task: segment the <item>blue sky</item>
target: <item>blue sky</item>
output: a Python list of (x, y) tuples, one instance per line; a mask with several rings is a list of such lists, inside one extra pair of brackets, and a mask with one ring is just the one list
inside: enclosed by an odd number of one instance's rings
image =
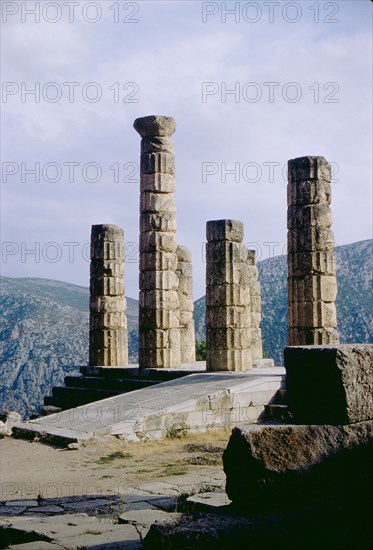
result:
[(259, 259), (286, 252), (286, 163), (289, 158), (305, 155), (324, 155), (333, 167), (333, 228), (337, 245), (372, 237), (372, 126), (371, 99), (372, 3), (368, 0), (325, 2), (240, 2), (156, 1), (2, 2), (2, 275), (51, 278), (89, 286), (87, 247), (92, 223), (116, 223), (124, 228), (127, 245), (126, 295), (138, 297), (138, 267), (137, 258), (139, 195), (138, 172), (140, 139), (132, 126), (134, 118), (151, 114), (172, 115), (178, 125), (174, 138), (176, 148), (178, 241), (193, 250), (195, 299), (204, 294), (205, 278), (204, 248), (206, 220), (228, 218), (241, 220), (245, 226), (245, 243), (257, 249)]

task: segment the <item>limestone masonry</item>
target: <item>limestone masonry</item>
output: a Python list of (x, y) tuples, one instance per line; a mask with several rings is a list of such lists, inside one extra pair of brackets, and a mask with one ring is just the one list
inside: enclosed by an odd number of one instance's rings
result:
[(193, 315), (194, 308), (193, 297), (192, 257), (188, 248), (184, 246), (178, 246), (177, 249), (178, 264), (176, 273), (179, 279), (179, 285), (178, 290), (180, 313), (180, 330), (181, 360), (182, 363), (190, 363), (195, 362), (196, 358), (195, 347), (195, 331)]
[(124, 234), (122, 229), (115, 225), (92, 225), (91, 235), (90, 290), (90, 320), (89, 343), (89, 365), (94, 366), (119, 366), (128, 364), (128, 344), (126, 310), (126, 301), (124, 291)]
[(331, 196), (331, 167), (323, 156), (305, 156), (288, 161), (288, 328), (288, 346), (327, 344), (339, 344), (335, 301), (337, 293), (336, 266), (334, 251), (334, 235), (330, 228), (332, 224), (332, 213), (330, 208)]
[(181, 363), (180, 320), (179, 296), (178, 292), (179, 279), (176, 273), (178, 263), (176, 233), (176, 209), (174, 197), (175, 185), (175, 168), (174, 147), (171, 137), (177, 128), (174, 118), (163, 116), (149, 116), (134, 120), (134, 127), (141, 137), (140, 186), (140, 276), (139, 285), (140, 289), (139, 324), (139, 368), (178, 368)]

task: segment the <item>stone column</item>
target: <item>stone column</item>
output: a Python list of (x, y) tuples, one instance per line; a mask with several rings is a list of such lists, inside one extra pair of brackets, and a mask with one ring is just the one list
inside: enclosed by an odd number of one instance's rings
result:
[(288, 328), (288, 341), (290, 346), (307, 345), (336, 345), (339, 341), (337, 325), (335, 299), (337, 294), (336, 265), (334, 250), (334, 235), (330, 228), (332, 224), (332, 213), (330, 208), (331, 194), (331, 168), (324, 157), (311, 156), (293, 159), (288, 162)]
[(208, 371), (245, 371), (252, 368), (252, 354), (250, 346), (250, 326), (251, 322), (249, 278), (247, 260), (247, 251), (242, 242), (244, 232), (243, 223), (233, 220), (207, 221), (206, 272), (206, 341), (207, 357), (206, 366)]
[(249, 280), (250, 296), (250, 308), (251, 322), (250, 337), (252, 356), (253, 361), (263, 360), (262, 335), (260, 326), (261, 318), (261, 290), (258, 275), (258, 269), (256, 265), (256, 254), (255, 250), (247, 250), (247, 260)]
[(126, 309), (126, 301), (124, 293), (124, 234), (123, 229), (115, 225), (92, 225), (91, 235), (90, 290), (90, 322), (89, 345), (89, 366), (120, 366), (128, 364), (128, 343)]
[(175, 184), (175, 170), (174, 147), (171, 137), (176, 128), (175, 119), (164, 116), (148, 116), (134, 120), (134, 127), (141, 137), (140, 188), (140, 258), (139, 357), (140, 368), (176, 368), (180, 366), (180, 319), (178, 289), (179, 281), (177, 276), (176, 209), (174, 198)]
[(180, 334), (181, 356), (181, 363), (191, 363), (196, 361), (195, 346), (195, 331), (193, 315), (194, 308), (193, 297), (192, 259), (191, 253), (187, 247), (183, 246), (177, 246), (177, 253), (178, 260), (177, 273), (179, 280), (179, 286), (178, 290), (180, 313)]

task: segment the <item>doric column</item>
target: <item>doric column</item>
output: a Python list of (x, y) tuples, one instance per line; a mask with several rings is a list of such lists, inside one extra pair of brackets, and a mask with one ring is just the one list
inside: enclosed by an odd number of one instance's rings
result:
[(180, 319), (178, 289), (179, 281), (177, 276), (176, 209), (174, 198), (175, 184), (175, 170), (174, 147), (171, 137), (177, 127), (174, 118), (163, 116), (148, 116), (134, 120), (134, 127), (141, 137), (140, 188), (140, 302), (139, 311), (139, 360), (140, 368), (172, 368), (180, 366)]
[(256, 265), (256, 254), (255, 250), (248, 250), (247, 261), (249, 278), (250, 298), (250, 311), (251, 317), (250, 340), (251, 344), (250, 345), (252, 352), (252, 359), (255, 361), (263, 359), (262, 336), (260, 325), (261, 319), (261, 289), (258, 274), (258, 269)]
[(103, 225), (93, 225), (91, 230), (90, 297), (89, 366), (120, 366), (128, 364), (128, 344), (126, 310), (126, 301), (124, 293), (124, 234), (122, 229), (115, 225), (101, 224)]
[(196, 358), (195, 349), (195, 332), (193, 314), (194, 309), (193, 296), (192, 260), (191, 253), (187, 247), (183, 246), (177, 246), (177, 253), (178, 260), (177, 273), (179, 280), (179, 286), (178, 290), (180, 313), (180, 334), (181, 356), (181, 363), (190, 363), (195, 362)]
[(244, 371), (252, 368), (252, 354), (250, 346), (250, 329), (251, 319), (249, 278), (247, 260), (248, 253), (242, 242), (244, 232), (243, 223), (233, 220), (207, 221), (206, 270), (206, 329), (207, 371), (214, 371), (226, 370), (231, 371)]
[(288, 341), (290, 346), (304, 345), (333, 344), (339, 343), (335, 301), (337, 293), (336, 266), (334, 251), (334, 236), (331, 230), (332, 214), (330, 207), (331, 197), (331, 168), (324, 157), (311, 156), (293, 159), (288, 162), (288, 327)]

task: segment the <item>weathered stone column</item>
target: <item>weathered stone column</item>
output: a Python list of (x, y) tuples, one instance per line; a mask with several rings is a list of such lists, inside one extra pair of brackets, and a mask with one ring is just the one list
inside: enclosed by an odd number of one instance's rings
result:
[(335, 302), (337, 293), (336, 266), (334, 251), (334, 235), (330, 228), (332, 224), (332, 213), (330, 208), (331, 196), (331, 168), (324, 157), (311, 156), (293, 159), (288, 162), (288, 328), (288, 341), (290, 346), (323, 344), (332, 345), (339, 343)]
[(181, 363), (190, 363), (195, 362), (196, 358), (195, 349), (195, 331), (193, 315), (194, 308), (193, 297), (192, 259), (191, 253), (187, 247), (183, 246), (177, 246), (177, 253), (178, 260), (177, 273), (179, 280), (179, 286), (178, 290), (180, 313), (180, 334), (181, 356)]
[(260, 326), (261, 318), (261, 290), (258, 275), (258, 269), (256, 265), (256, 254), (255, 250), (247, 250), (247, 266), (249, 278), (250, 298), (251, 327), (250, 332), (250, 345), (252, 352), (252, 357), (253, 361), (263, 360), (262, 335)]
[(163, 116), (148, 116), (134, 120), (134, 127), (141, 137), (140, 202), (140, 289), (139, 324), (139, 360), (140, 368), (170, 368), (179, 367), (181, 362), (180, 347), (180, 319), (178, 289), (179, 281), (177, 275), (176, 208), (173, 194), (175, 190), (175, 169), (174, 148), (171, 137), (177, 127), (174, 118)]
[(243, 223), (233, 220), (207, 221), (206, 272), (206, 329), (207, 371), (214, 371), (226, 370), (231, 371), (245, 371), (252, 368), (252, 354), (250, 346), (250, 329), (251, 319), (249, 278), (247, 260), (248, 253), (242, 242), (244, 232)]
[(124, 293), (124, 234), (122, 229), (115, 225), (92, 225), (91, 236), (90, 291), (90, 311), (89, 366), (120, 366), (128, 364), (128, 343), (126, 309), (126, 301)]

